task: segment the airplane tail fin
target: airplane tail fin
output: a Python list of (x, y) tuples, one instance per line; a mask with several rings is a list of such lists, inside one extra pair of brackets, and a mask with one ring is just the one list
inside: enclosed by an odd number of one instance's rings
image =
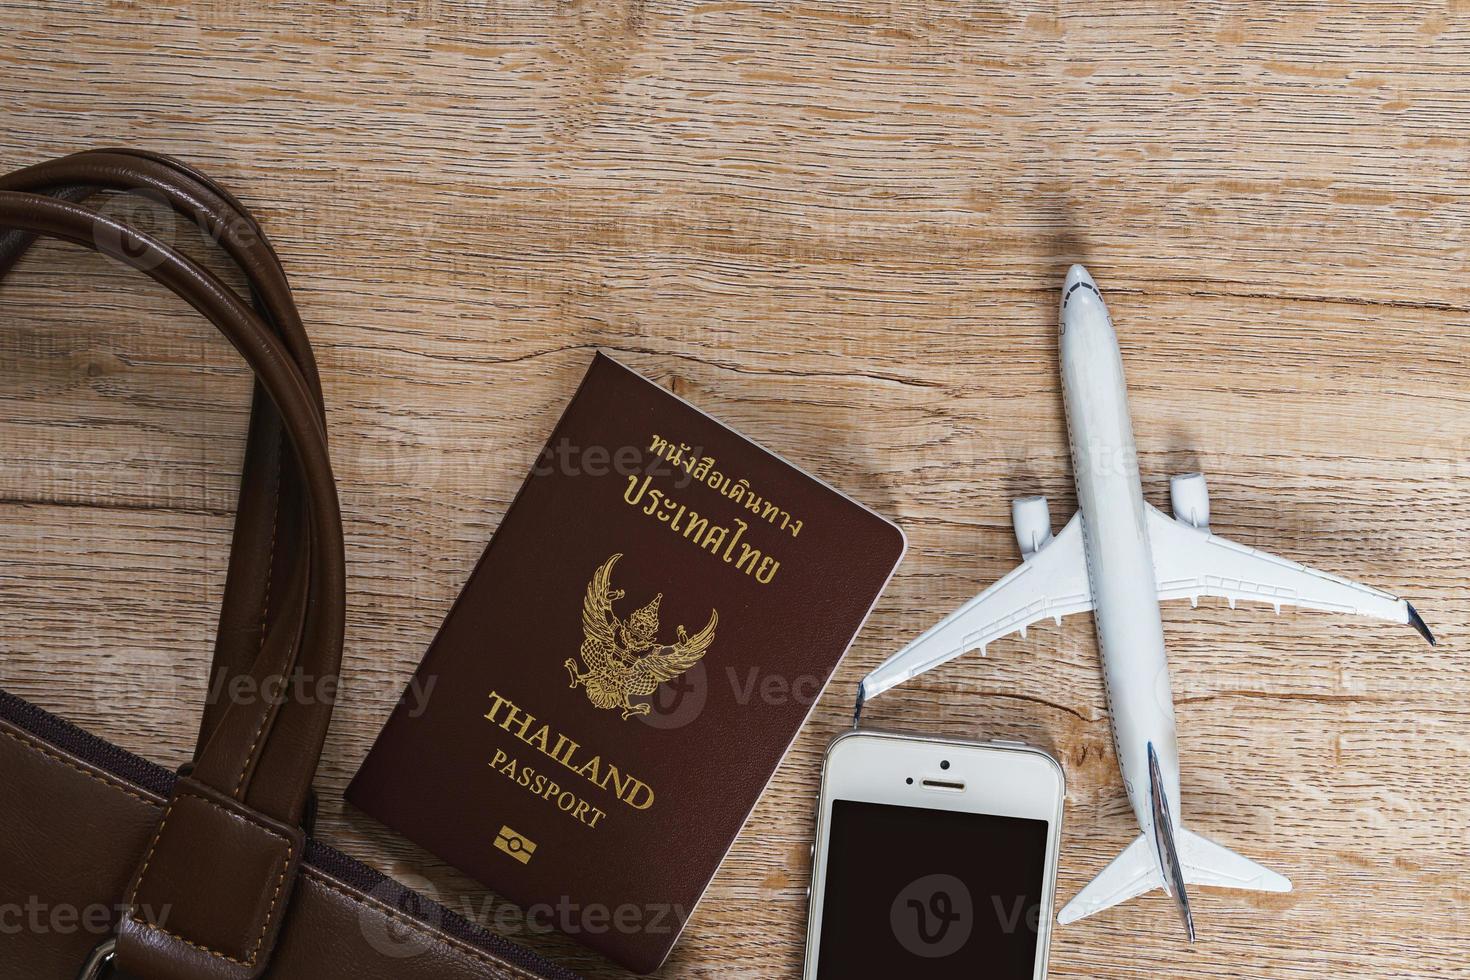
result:
[(1164, 891), (1174, 900), (1190, 943), (1195, 942), (1197, 936), (1187, 889), (1184, 868), (1179, 854), (1171, 810), (1164, 786), (1161, 767), (1154, 746), (1150, 742), (1148, 749), (1151, 795), (1151, 810), (1154, 847)]
[(1141, 835), (1059, 913), (1058, 922), (1067, 925), (1159, 888), (1176, 899), (1191, 942), (1196, 938), (1186, 886), (1190, 884), (1250, 891), (1287, 892), (1293, 888), (1290, 880), (1185, 828), (1173, 826), (1154, 749), (1149, 747), (1153, 803), (1154, 835)]

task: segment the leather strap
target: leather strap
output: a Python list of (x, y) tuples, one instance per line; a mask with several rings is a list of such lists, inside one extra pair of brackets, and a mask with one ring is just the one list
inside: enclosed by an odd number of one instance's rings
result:
[[(201, 175), (169, 159), (121, 150), (78, 154), (0, 179), (0, 227), (15, 230), (0, 236), (0, 276), (22, 255), (35, 235), (48, 235), (100, 251), (149, 275), (186, 300), (221, 330), (256, 372), (257, 395), (214, 672), (229, 688), (206, 712), (192, 776), (180, 781), (129, 889), (129, 906), (119, 930), (118, 964), (137, 976), (255, 978), (265, 971), (288, 904), (305, 842), (300, 826), (330, 717), (341, 655), (345, 588), (340, 512), (328, 456), (320, 389), (314, 362), (278, 260), (248, 212)], [(109, 215), (77, 204), (103, 189), (148, 189), (216, 237), (250, 280), (254, 309), (198, 263)], [(308, 683), (281, 685), (282, 679), (296, 676)], [(166, 923), (151, 910), (168, 909)]]
[[(204, 235), (220, 244), (248, 280), (254, 308), (285, 342), (322, 410), (317, 367), (281, 264), (252, 214), (227, 191), (182, 162), (157, 154), (122, 149), (86, 151), (0, 177), (0, 189), (41, 193), (80, 203), (105, 190), (145, 195), (195, 224)], [(299, 537), (300, 512), (304, 503), (295, 466), (283, 462), (284, 433), (273, 405), (256, 384), (232, 548), (206, 706), (195, 751), (196, 760), (219, 723), (233, 686), (245, 675), (279, 617), (282, 589), (271, 585), (286, 582), (298, 556), (293, 548), (275, 546)], [(17, 229), (0, 229), (0, 276), (4, 275), (31, 245), (37, 236)], [(289, 525), (284, 536), (279, 531), (283, 522)]]

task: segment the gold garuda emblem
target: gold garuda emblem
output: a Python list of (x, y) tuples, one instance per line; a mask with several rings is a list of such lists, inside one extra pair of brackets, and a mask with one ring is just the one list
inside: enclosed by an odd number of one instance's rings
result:
[(652, 709), (650, 702), (633, 703), (630, 698), (651, 696), (661, 683), (683, 674), (701, 660), (713, 642), (719, 616), (713, 609), (708, 624), (692, 638), (681, 624), (677, 629), (677, 643), (666, 645), (656, 643), (659, 627), (658, 610), (663, 593), (622, 621), (613, 610), (613, 603), (625, 597), (625, 591), (610, 588), (611, 570), (622, 554), (614, 554), (596, 571), (587, 589), (583, 612), (584, 640), (579, 651), (586, 672), (579, 672), (576, 659), (568, 658), (564, 663), (571, 677), (571, 687), (583, 686), (591, 703), (601, 709), (621, 708), (623, 721), (635, 715), (648, 715)]

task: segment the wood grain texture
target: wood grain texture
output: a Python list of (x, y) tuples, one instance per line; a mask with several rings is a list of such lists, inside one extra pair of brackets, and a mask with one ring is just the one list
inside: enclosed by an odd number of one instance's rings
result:
[[(1170, 473), (1205, 469), (1223, 534), (1412, 596), (1445, 641), (1432, 653), (1406, 632), (1310, 614), (1167, 608), (1191, 825), (1294, 877), (1291, 896), (1198, 895), (1203, 945), (1186, 950), (1165, 899), (1147, 898), (1057, 934), (1053, 975), (1080, 978), (1465, 977), (1470, 936), (1470, 668), (1463, 657), (1470, 547), (1470, 90), (1464, 86), (1470, 7), (1464, 0), (1395, 3), (836, 0), (827, 3), (378, 0), (352, 5), (226, 0), (0, 3), (0, 116), (7, 169), (89, 145), (135, 144), (187, 157), (250, 202), (284, 257), (320, 358), (348, 536), (350, 689), (335, 718), (320, 776), (323, 837), (597, 978), (621, 975), (564, 938), (527, 932), (513, 909), (341, 803), (345, 787), (597, 347), (904, 524), (911, 553), (727, 860), (663, 976), (768, 978), (798, 974), (814, 791), (824, 744), (846, 724), (857, 678), (901, 643), (1014, 564), (1009, 499), (1046, 492), (1058, 518), (1074, 506), (1056, 370), (1056, 290), (1067, 263), (1085, 260), (1109, 294), (1124, 350), (1148, 496), (1162, 506)], [(181, 304), (98, 258), (53, 245), (37, 250), (0, 289), (0, 684), (165, 765), (183, 762), (196, 727), (240, 463), (248, 384), (232, 352)], [(1068, 898), (1135, 835), (1113, 758), (1091, 623), (1083, 617), (961, 660), (871, 705), (872, 722), (956, 735), (1022, 738), (1053, 748), (1071, 776), (1061, 893)]]

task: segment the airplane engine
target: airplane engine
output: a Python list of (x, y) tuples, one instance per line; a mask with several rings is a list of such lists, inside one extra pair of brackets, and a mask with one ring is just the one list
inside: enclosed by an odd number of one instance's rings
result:
[(1028, 559), (1048, 543), (1053, 538), (1048, 502), (1046, 496), (1031, 496), (1014, 500), (1012, 506), (1013, 523), (1016, 536), (1023, 558)]
[(1175, 518), (1184, 523), (1200, 529), (1207, 529), (1210, 521), (1210, 506), (1206, 480), (1201, 472), (1171, 477), (1170, 490), (1172, 507)]

